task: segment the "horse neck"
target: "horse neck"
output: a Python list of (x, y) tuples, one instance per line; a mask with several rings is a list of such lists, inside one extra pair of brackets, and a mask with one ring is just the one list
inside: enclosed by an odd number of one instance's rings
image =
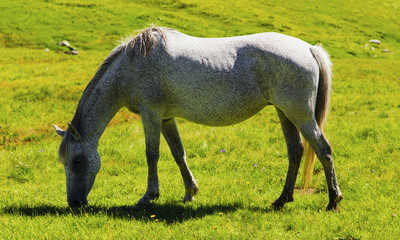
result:
[(103, 77), (90, 92), (89, 96), (82, 96), (86, 98), (83, 102), (80, 110), (79, 109), (79, 105), (76, 115), (81, 114), (76, 119), (78, 121), (72, 123), (78, 130), (85, 140), (92, 140), (97, 142), (103, 133), (108, 124), (122, 106), (119, 98), (117, 85), (114, 77), (109, 74), (104, 74), (108, 77)]

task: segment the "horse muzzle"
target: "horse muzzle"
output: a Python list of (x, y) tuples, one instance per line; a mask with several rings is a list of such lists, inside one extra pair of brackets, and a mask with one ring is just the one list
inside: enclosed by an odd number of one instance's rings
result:
[(84, 186), (80, 186), (74, 189), (76, 191), (68, 191), (67, 196), (67, 201), (70, 207), (80, 207), (84, 206), (88, 204), (87, 197), (88, 194), (86, 193), (85, 188)]
[(78, 200), (68, 200), (68, 203), (71, 208), (82, 207), (82, 206), (86, 206), (88, 203), (87, 199), (85, 198), (86, 199)]

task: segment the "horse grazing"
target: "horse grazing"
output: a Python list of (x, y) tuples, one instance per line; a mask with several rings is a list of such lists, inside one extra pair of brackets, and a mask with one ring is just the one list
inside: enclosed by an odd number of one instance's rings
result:
[[(321, 46), (313, 46), (299, 39), (276, 33), (266, 33), (226, 38), (198, 38), (186, 35), (172, 29), (153, 27), (144, 30), (128, 41), (116, 47), (104, 61), (84, 91), (74, 116), (66, 131), (54, 126), (58, 134), (63, 137), (59, 150), (59, 157), (65, 168), (67, 185), (67, 201), (71, 207), (87, 204), (87, 198), (100, 168), (100, 159), (97, 149), (99, 139), (109, 122), (121, 107), (126, 107), (132, 112), (140, 115), (144, 129), (148, 170), (148, 181), (147, 190), (138, 204), (148, 204), (159, 197), (159, 182), (157, 172), (160, 138), (161, 132), (165, 138), (182, 175), (185, 187), (184, 202), (193, 200), (198, 188), (195, 180), (186, 162), (186, 157), (174, 118), (178, 117), (200, 124), (212, 126), (226, 126), (241, 122), (249, 118), (268, 105), (274, 105), (279, 116), (288, 151), (289, 165), (286, 181), (281, 196), (272, 204), (277, 208), (282, 207), (287, 202), (293, 201), (294, 188), (303, 152), (307, 142), (311, 147), (306, 150), (307, 159), (306, 176), (312, 170), (315, 153), (322, 163), (325, 173), (329, 191), (329, 199), (328, 210), (335, 209), (342, 197), (337, 183), (330, 146), (323, 133), (323, 127), (326, 120), (329, 105), (331, 86), (331, 64), (329, 56)], [(301, 133), (306, 141), (303, 148)]]

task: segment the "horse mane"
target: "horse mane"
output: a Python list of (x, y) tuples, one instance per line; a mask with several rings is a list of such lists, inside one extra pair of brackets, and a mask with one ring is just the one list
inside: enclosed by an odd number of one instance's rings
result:
[(143, 54), (143, 56), (147, 56), (147, 55), (151, 54), (151, 50), (154, 44), (159, 41), (155, 35), (154, 37), (153, 33), (156, 33), (160, 35), (161, 39), (164, 43), (168, 42), (166, 41), (165, 30), (173, 30), (171, 29), (152, 26), (148, 28), (137, 31), (136, 35), (122, 42), (126, 45), (126, 51), (131, 54), (128, 55), (132, 56), (135, 54), (135, 50), (137, 50), (139, 54)]
[(143, 54), (144, 57), (150, 54), (154, 43), (158, 42), (157, 37), (153, 35), (154, 32), (159, 34), (162, 40), (166, 43), (166, 39), (164, 31), (168, 28), (162, 28), (153, 26), (142, 30), (139, 30), (137, 34), (126, 41), (122, 41), (122, 44), (113, 49), (100, 66), (94, 76), (85, 89), (80, 100), (76, 111), (73, 119), (71, 122), (74, 126), (81, 134), (83, 133), (81, 124), (81, 120), (84, 108), (86, 102), (92, 94), (94, 90), (109, 67), (120, 54), (124, 49), (130, 57), (134, 56), (137, 48), (139, 54)]

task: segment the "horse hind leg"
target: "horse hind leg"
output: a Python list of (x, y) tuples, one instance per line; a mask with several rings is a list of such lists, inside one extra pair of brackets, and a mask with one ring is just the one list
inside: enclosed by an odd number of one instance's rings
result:
[(197, 194), (198, 188), (195, 180), (187, 164), (186, 160), (186, 156), (179, 134), (176, 123), (175, 118), (170, 119), (162, 121), (162, 132), (170, 148), (172, 154), (178, 166), (179, 166), (184, 183), (185, 187), (185, 191), (184, 202), (190, 201), (194, 200), (194, 196)]
[(286, 202), (293, 202), (293, 196), (294, 188), (302, 156), (303, 152), (303, 145), (300, 133), (293, 123), (284, 115), (282, 111), (276, 108), (278, 115), (280, 119), (282, 129), (286, 141), (289, 161), (289, 166), (285, 183), (283, 190), (279, 198), (271, 204), (276, 208), (282, 208)]
[(315, 121), (311, 121), (307, 123), (300, 124), (300, 130), (306, 140), (310, 145), (313, 149), (323, 166), (327, 182), (329, 193), (329, 203), (326, 210), (337, 210), (337, 204), (341, 201), (342, 197), (337, 181), (332, 156), (332, 152), (331, 147), (325, 136), (323, 134)]

